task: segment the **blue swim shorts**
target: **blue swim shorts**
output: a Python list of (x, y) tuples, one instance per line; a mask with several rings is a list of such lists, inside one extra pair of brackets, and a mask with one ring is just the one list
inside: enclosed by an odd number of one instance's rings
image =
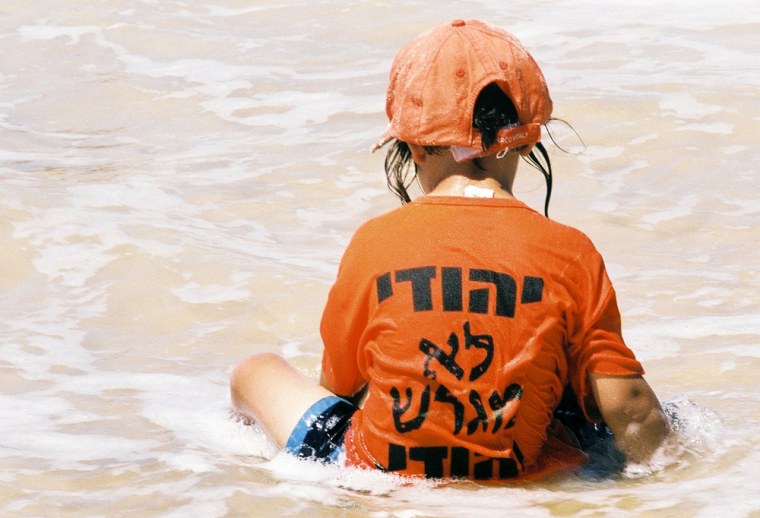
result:
[(350, 402), (337, 396), (328, 396), (313, 404), (302, 416), (289, 437), (285, 447), (286, 451), (300, 458), (313, 459), (328, 463), (336, 462), (344, 449), (344, 438), (350, 424), (350, 420), (357, 407)]

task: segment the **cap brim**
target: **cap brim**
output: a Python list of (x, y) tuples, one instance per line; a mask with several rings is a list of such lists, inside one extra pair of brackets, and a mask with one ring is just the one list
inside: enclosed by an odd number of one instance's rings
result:
[(380, 139), (375, 142), (370, 149), (370, 152), (373, 153), (384, 146), (393, 139), (391, 124), (389, 123), (386, 130), (383, 134)]
[(534, 144), (541, 140), (541, 125), (538, 123), (530, 123), (523, 125), (504, 128), (498, 131), (496, 135), (496, 142), (485, 151), (478, 147), (454, 146), (450, 146), (454, 159), (459, 162), (496, 154), (509, 149), (516, 149), (528, 145)]

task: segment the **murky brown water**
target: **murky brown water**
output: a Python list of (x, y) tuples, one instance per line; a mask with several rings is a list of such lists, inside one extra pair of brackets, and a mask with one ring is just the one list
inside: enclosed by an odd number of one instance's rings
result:
[[(760, 9), (752, 2), (508, 2), (295, 2), (82, 0), (63, 2), (0, 2), (0, 329), (0, 510), (4, 516), (458, 516), (468, 512), (480, 516), (760, 516), (757, 487), (759, 453), (760, 279), (757, 127), (760, 116), (760, 77), (757, 55)], [(383, 184), (382, 158), (366, 152), (384, 126), (383, 104), (386, 73), (394, 53), (408, 38), (441, 21), (478, 17), (515, 31), (543, 65), (555, 102), (555, 115), (569, 121), (587, 144), (583, 155), (566, 154), (551, 146), (556, 178), (551, 217), (584, 229), (603, 252), (619, 296), (627, 339), (645, 364), (650, 384), (682, 417), (681, 450), (648, 475), (631, 470), (613, 479), (567, 478), (519, 488), (452, 484), (407, 484), (386, 475), (313, 467), (276, 454), (262, 434), (230, 419), (226, 380), (233, 364), (250, 352), (268, 350), (288, 355), (305, 373), (316, 376), (320, 347), (316, 326), (346, 240), (364, 219), (396, 206)], [(525, 166), (517, 183), (518, 196), (540, 209), (544, 189), (540, 174)]]

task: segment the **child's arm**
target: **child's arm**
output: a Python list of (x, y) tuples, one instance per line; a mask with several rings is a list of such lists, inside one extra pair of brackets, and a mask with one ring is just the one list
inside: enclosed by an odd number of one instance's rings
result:
[(629, 461), (638, 462), (647, 460), (662, 443), (669, 432), (669, 424), (656, 396), (642, 376), (620, 377), (602, 376), (590, 374), (589, 377), (594, 396), (603, 418), (613, 432), (617, 445)]

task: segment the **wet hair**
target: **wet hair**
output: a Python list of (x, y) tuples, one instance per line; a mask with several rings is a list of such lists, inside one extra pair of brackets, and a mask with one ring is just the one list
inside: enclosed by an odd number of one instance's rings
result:
[(491, 147), (496, 141), (498, 131), (503, 128), (517, 126), (521, 123), (513, 102), (496, 83), (489, 83), (480, 93), (475, 102), (472, 125), (480, 131), (483, 152)]
[[(496, 83), (489, 83), (478, 95), (473, 112), (473, 127), (479, 129), (483, 151), (491, 147), (496, 141), (498, 131), (506, 127), (520, 125), (520, 120), (513, 102)], [(416, 178), (416, 165), (412, 168), (413, 162), (410, 148), (406, 142), (394, 139), (386, 155), (385, 162), (385, 169), (388, 187), (404, 204), (412, 202), (407, 190)], [(552, 171), (548, 154), (544, 146), (538, 141), (529, 155), (523, 158), (531, 165), (539, 170), (545, 178), (547, 189), (544, 210), (547, 217), (552, 185)], [(442, 148), (433, 146), (424, 146), (425, 151), (429, 154), (439, 153)], [(480, 167), (477, 157), (474, 162)]]

